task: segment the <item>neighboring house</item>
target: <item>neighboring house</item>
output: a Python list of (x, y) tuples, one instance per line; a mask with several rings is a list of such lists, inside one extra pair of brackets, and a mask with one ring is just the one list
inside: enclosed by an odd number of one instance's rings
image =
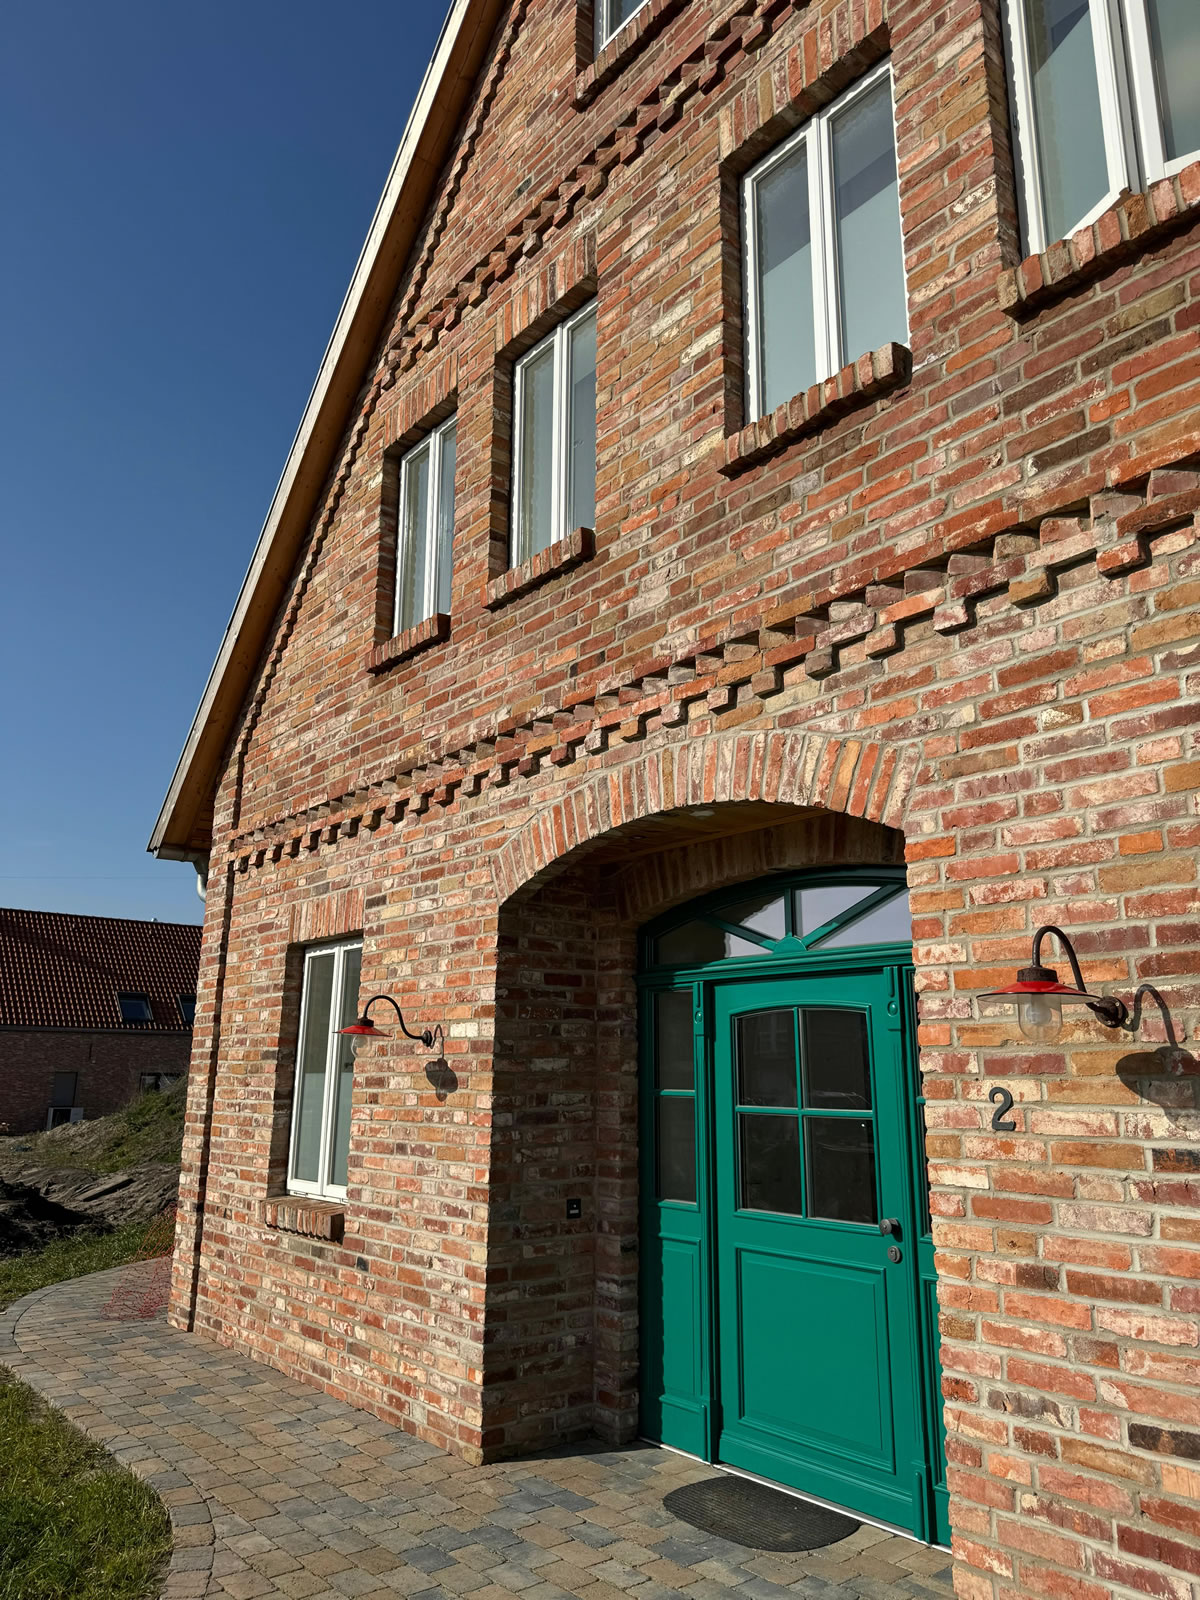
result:
[[(663, 1441), (942, 1541), (953, 1527), (963, 1596), (1184, 1594), (1198, 1571), (1197, 1130), (1196, 724), (1200, 477), (1200, 8), (1149, 1), (651, 0), (645, 4), (454, 0), (151, 845), (209, 872), (172, 1315), (476, 1461), (597, 1434)], [(1124, 998), (1153, 983), (1124, 1032), (1083, 1009), (1016, 1025), (977, 1002), (1025, 966), (1041, 923), (1069, 929), (1090, 982)], [(356, 1059), (341, 1028), (382, 991), (434, 1048), (406, 1039), (383, 1003)]]
[(168, 1087), (187, 1073), (191, 1045), (201, 931), (199, 926), (0, 908), (0, 1122), (10, 1133), (24, 1133), (110, 1113), (129, 1103), (140, 1091)]

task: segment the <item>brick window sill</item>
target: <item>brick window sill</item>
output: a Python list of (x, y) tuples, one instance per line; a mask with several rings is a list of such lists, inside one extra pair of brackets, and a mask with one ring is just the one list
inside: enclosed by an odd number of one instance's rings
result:
[(366, 657), (365, 666), (370, 673), (381, 673), (425, 649), (446, 639), (450, 634), (451, 620), (449, 614), (438, 612), (373, 648)]
[(998, 287), (1001, 310), (1013, 319), (1022, 320), (1197, 219), (1200, 214), (1200, 161), (1188, 165), (1173, 177), (1162, 180), (1143, 192), (1125, 191), (1114, 204), (1089, 225), (1001, 274)]
[(485, 603), (488, 609), (494, 610), (591, 558), (594, 553), (594, 533), (591, 528), (580, 527), (523, 563), (504, 572), (488, 583)]
[(340, 1242), (344, 1235), (345, 1213), (345, 1202), (323, 1200), (302, 1196), (281, 1196), (262, 1201), (262, 1221), (267, 1227), (311, 1238)]
[(893, 342), (863, 356), (828, 379), (801, 392), (769, 414), (723, 439), (718, 448), (718, 471), (731, 478), (786, 448), (799, 439), (818, 431), (848, 413), (870, 403), (879, 396), (906, 384), (911, 376), (912, 361), (910, 349)]
[(687, 0), (647, 0), (646, 4), (615, 34), (597, 54), (593, 61), (579, 71), (575, 81), (573, 100), (577, 110), (586, 107), (600, 92), (650, 41), (676, 12), (681, 10)]

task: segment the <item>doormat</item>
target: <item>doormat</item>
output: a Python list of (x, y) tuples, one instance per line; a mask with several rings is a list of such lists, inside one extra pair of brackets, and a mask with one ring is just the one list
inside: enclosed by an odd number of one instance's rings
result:
[(861, 1525), (853, 1518), (756, 1482), (731, 1475), (725, 1474), (672, 1490), (663, 1499), (664, 1508), (693, 1527), (746, 1547), (771, 1552), (799, 1552), (817, 1549), (841, 1541)]

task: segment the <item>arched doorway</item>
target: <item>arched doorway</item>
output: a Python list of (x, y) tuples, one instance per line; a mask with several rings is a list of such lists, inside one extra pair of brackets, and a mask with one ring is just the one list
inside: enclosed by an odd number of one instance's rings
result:
[(646, 1436), (690, 1454), (743, 1470), (941, 1542), (948, 1539), (932, 1247), (925, 1191), (922, 1103), (916, 1061), (910, 921), (903, 868), (865, 867), (777, 875), (690, 902), (643, 928), (640, 953), (641, 1235), (641, 1427)]

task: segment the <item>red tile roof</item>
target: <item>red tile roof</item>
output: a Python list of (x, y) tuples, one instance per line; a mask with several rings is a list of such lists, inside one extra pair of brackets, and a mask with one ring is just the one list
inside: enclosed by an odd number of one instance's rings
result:
[[(0, 909), (0, 1027), (95, 1029), (116, 1029), (143, 1032), (189, 1031), (179, 1007), (179, 997), (195, 995), (201, 934), (200, 926), (24, 910)], [(119, 990), (148, 997), (154, 1020), (136, 1023), (123, 1023), (117, 997)]]

